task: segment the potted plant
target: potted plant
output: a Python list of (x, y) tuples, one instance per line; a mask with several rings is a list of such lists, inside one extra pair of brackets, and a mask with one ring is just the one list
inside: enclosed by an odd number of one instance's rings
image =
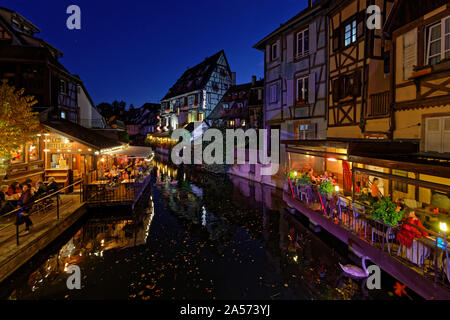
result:
[(391, 201), (389, 197), (384, 197), (379, 201), (375, 202), (372, 206), (372, 210), (370, 215), (373, 220), (381, 222), (390, 227), (394, 227), (398, 225), (398, 223), (402, 220), (404, 212), (400, 210), (400, 207), (399, 207)]
[(319, 183), (317, 188), (319, 193), (324, 196), (328, 198), (330, 198), (330, 197), (333, 192), (333, 186), (331, 182), (327, 180), (324, 180)]
[(412, 76), (412, 78), (415, 78), (420, 77), (424, 75), (429, 74), (432, 72), (432, 66), (430, 65), (425, 65), (423, 66), (414, 66)]
[[(385, 236), (387, 240), (391, 239), (392, 241), (395, 237), (395, 235), (392, 231), (392, 228), (397, 226), (403, 217), (403, 212), (400, 207), (393, 203), (389, 197), (384, 197), (379, 201), (375, 202), (372, 206), (372, 210), (369, 216), (374, 220), (382, 223), (388, 227), (387, 230), (379, 230), (379, 225), (375, 224), (376, 233), (380, 235)], [(389, 244), (389, 241), (386, 242)]]
[(294, 187), (295, 187), (298, 174), (296, 171), (290, 171), (286, 173), (287, 189), (289, 191), (294, 191)]
[(309, 176), (310, 175), (305, 174), (301, 174), (298, 178), (296, 184), (300, 186), (307, 186), (312, 184), (311, 180)]

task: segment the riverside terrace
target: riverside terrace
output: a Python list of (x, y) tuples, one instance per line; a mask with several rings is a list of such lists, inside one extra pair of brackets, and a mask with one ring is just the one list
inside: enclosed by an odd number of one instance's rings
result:
[[(345, 142), (334, 140), (306, 142), (287, 141), (287, 174), (283, 198), (295, 214), (299, 213), (307, 217), (313, 226), (325, 229), (346, 244), (359, 256), (367, 256), (371, 261), (427, 299), (450, 299), (450, 262), (448, 252), (449, 238), (447, 234), (449, 222), (448, 197), (450, 190), (450, 171), (447, 163), (442, 163), (443, 159), (431, 159), (412, 154), (408, 154), (408, 162), (403, 162), (401, 156), (395, 156), (383, 142), (377, 142), (361, 144), (357, 141)], [(364, 155), (364, 149), (370, 149), (371, 156)], [(377, 156), (377, 150), (382, 150)]]
[(151, 181), (151, 166), (146, 163), (143, 167), (139, 167), (134, 179), (110, 181), (104, 181), (100, 184), (86, 184), (81, 180), (69, 186), (41, 196), (32, 203), (30, 215), (33, 225), (30, 232), (25, 232), (23, 225), (18, 225), (20, 208), (11, 211), (0, 216), (0, 283), (47, 246), (88, 212), (89, 207), (99, 208), (104, 207), (119, 206), (134, 210), (141, 202), (149, 188)]

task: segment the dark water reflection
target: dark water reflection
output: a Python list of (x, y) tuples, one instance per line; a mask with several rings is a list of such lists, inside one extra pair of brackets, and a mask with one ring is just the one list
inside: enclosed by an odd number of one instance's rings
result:
[[(276, 190), (236, 178), (226, 178), (177, 170), (158, 163), (155, 167), (155, 182), (149, 202), (149, 208), (143, 210), (136, 216), (96, 215), (88, 219), (66, 244), (61, 245), (32, 271), (21, 271), (9, 280), (9, 299), (142, 299), (146, 300), (163, 299), (393, 299), (391, 290), (367, 291), (362, 289), (362, 283), (342, 276), (338, 263), (352, 262), (334, 250), (332, 244), (319, 238), (305, 226), (297, 223), (293, 224), (285, 215), (285, 207), (280, 195)], [(82, 290), (71, 291), (66, 288), (67, 277), (66, 268), (75, 263), (82, 271)], [(392, 283), (383, 279), (383, 287), (392, 288)]]

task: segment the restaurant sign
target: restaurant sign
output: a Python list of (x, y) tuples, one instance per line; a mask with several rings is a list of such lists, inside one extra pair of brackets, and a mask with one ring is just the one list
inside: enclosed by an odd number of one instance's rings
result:
[(56, 150), (69, 149), (69, 151), (72, 147), (72, 143), (67, 139), (60, 138), (56, 137), (51, 137), (50, 141), (47, 146), (48, 149)]

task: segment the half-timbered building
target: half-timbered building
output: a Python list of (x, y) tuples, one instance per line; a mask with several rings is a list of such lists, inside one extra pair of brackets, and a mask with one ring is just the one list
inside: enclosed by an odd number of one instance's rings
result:
[(233, 76), (223, 50), (207, 58), (202, 62), (194, 67), (188, 68), (171, 88), (161, 101), (162, 115), (162, 129), (168, 131), (185, 126), (191, 122), (204, 121), (233, 83)]
[(450, 4), (444, 0), (427, 0), (418, 6), (412, 1), (396, 1), (391, 15), (385, 26), (385, 33), (387, 37), (392, 39), (391, 62), (392, 124), (393, 122), (392, 133), (394, 139), (407, 139), (417, 141), (420, 145), (420, 152), (442, 156), (450, 154)]
[[(327, 100), (328, 96), (327, 77), (328, 30), (326, 12), (328, 1), (309, 1), (308, 7), (260, 41), (253, 47), (265, 53), (265, 80), (264, 123), (267, 129), (280, 129), (281, 140), (301, 140), (322, 139), (326, 138), (327, 120)], [(280, 149), (281, 164), (285, 163), (285, 150), (283, 144)], [(278, 177), (267, 183), (274, 185), (277, 184)], [(279, 171), (281, 175), (285, 169), (282, 165)]]
[(210, 126), (222, 128), (239, 128), (244, 130), (249, 128), (258, 129), (262, 128), (262, 116), (264, 84), (264, 80), (257, 80), (254, 75), (251, 82), (234, 86), (229, 89), (214, 109), (206, 119)]
[(345, 138), (381, 138), (386, 139), (390, 137), (389, 103), (389, 44), (382, 41), (382, 28), (367, 28), (367, 22), (371, 14), (367, 12), (368, 5), (376, 5), (380, 10), (379, 18), (382, 25), (386, 20), (387, 15), (392, 5), (392, 1), (386, 0), (361, 1), (357, 0), (334, 1), (328, 14), (329, 20), (329, 85), (330, 89), (328, 103), (328, 137)]
[[(64, 172), (62, 184), (70, 181), (69, 176), (80, 179), (83, 174), (88, 174), (95, 169), (94, 165), (86, 165), (85, 160), (92, 164), (102, 148), (114, 146), (120, 147), (121, 143), (114, 141), (97, 145), (80, 140), (81, 144), (75, 149), (71, 148), (63, 149), (62, 145), (72, 145), (72, 137), (77, 131), (84, 132), (86, 137), (94, 141), (105, 141), (104, 137), (87, 128), (104, 128), (103, 118), (98, 112), (81, 79), (77, 76), (70, 73), (59, 61), (63, 53), (38, 36), (39, 28), (17, 12), (0, 6), (0, 79), (6, 79), (8, 84), (18, 89), (24, 88), (24, 95), (34, 96), (37, 103), (33, 108), (39, 115), (41, 123), (40, 131), (35, 138), (11, 153), (11, 157), (8, 161), (7, 169), (0, 173), (0, 181), (7, 183), (29, 179), (33, 181), (45, 180), (52, 171), (59, 170)], [(74, 133), (67, 132), (60, 130), (57, 136), (53, 136), (54, 130), (53, 123), (62, 123), (61, 128), (70, 128)], [(55, 145), (54, 141), (67, 141), (53, 150), (49, 145)], [(61, 165), (54, 159), (65, 159), (65, 166)]]

